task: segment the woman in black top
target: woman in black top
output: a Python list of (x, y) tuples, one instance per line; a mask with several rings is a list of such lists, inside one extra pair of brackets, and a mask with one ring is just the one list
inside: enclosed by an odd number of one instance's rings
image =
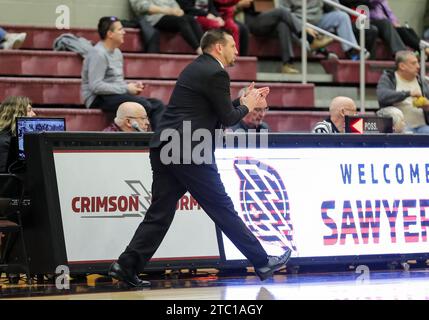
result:
[(12, 137), (16, 136), (15, 119), (18, 117), (32, 117), (36, 115), (32, 108), (32, 103), (29, 98), (25, 97), (17, 96), (12, 96), (6, 98), (0, 106), (0, 173), (7, 171), (8, 161), (11, 158), (9, 154), (11, 148), (11, 144), (10, 142)]

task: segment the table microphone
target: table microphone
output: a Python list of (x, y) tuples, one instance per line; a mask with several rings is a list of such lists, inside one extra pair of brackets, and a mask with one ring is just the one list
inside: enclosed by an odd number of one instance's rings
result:
[(137, 122), (132, 122), (132, 126), (135, 130), (139, 132), (143, 132), (139, 126)]

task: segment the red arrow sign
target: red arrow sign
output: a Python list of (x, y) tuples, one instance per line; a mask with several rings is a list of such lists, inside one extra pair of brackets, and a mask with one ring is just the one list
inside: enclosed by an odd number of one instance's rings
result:
[(351, 124), (352, 132), (355, 133), (363, 134), (363, 118), (362, 118), (354, 120)]

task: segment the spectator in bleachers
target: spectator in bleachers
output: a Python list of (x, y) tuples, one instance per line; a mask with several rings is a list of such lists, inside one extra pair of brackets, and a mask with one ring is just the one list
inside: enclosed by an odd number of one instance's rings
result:
[(115, 17), (103, 17), (99, 20), (98, 27), (98, 31), (101, 39), (88, 54), (83, 63), (81, 93), (87, 108), (98, 107), (106, 111), (115, 112), (121, 103), (129, 101), (139, 103), (145, 107), (151, 123), (151, 127), (155, 128), (158, 121), (164, 108), (164, 104), (159, 99), (147, 99), (139, 95), (145, 86), (139, 82), (126, 83), (124, 79), (123, 62), (123, 56), (119, 48), (123, 44), (125, 32), (119, 19)]
[[(262, 12), (256, 7), (254, 1), (250, 1), (240, 5), (244, 12), (246, 25), (249, 27), (250, 32), (258, 36), (266, 36), (277, 35), (280, 44), (282, 64), (281, 73), (298, 74), (299, 70), (294, 67), (293, 62), (294, 52), (293, 54), (292, 39), (293, 35), (297, 37), (301, 37), (301, 30), (302, 32), (301, 22), (287, 7), (278, 7)], [(311, 49), (315, 50), (323, 47), (332, 42), (332, 39), (325, 37), (319, 38), (317, 32), (311, 28), (307, 28), (308, 41), (310, 42)]]
[(177, 2), (184, 13), (194, 17), (198, 22), (202, 26), (203, 30), (216, 29), (222, 28), (225, 24), (219, 13), (215, 7), (213, 0), (177, 0)]
[[(417, 34), (413, 29), (406, 25), (402, 26), (390, 7), (387, 0), (370, 0), (370, 16), (372, 23), (378, 23), (379, 20), (386, 20), (390, 22), (393, 26), (399, 35), (405, 45), (416, 51), (420, 51), (420, 38)], [(429, 48), (426, 48), (426, 54), (429, 55)]]
[[(231, 0), (217, 0), (215, 4), (215, 0), (177, 0), (181, 8), (183, 9), (185, 13), (195, 17), (198, 22), (202, 27), (204, 31), (211, 29), (221, 29), (221, 28), (230, 32), (234, 39), (238, 52), (240, 52), (240, 31), (239, 27), (236, 23), (233, 18), (233, 14), (225, 16), (225, 10), (222, 17), (221, 14), (218, 10), (219, 5), (219, 1), (222, 3), (230, 3)], [(233, 0), (234, 4), (239, 0)], [(233, 4), (230, 8), (234, 8)], [(225, 21), (223, 17), (227, 18)]]
[(351, 98), (340, 96), (334, 98), (331, 102), (329, 110), (329, 118), (326, 119), (317, 123), (316, 124), (312, 131), (314, 133), (324, 133), (322, 134), (331, 133), (345, 133), (345, 116), (351, 116), (357, 114), (357, 108), (354, 101)]
[[(125, 28), (139, 28), (140, 30), (141, 41), (144, 47), (143, 50), (147, 53), (160, 53), (160, 34), (159, 30), (153, 27), (151, 23), (150, 24), (145, 15), (135, 15), (135, 18), (131, 20), (132, 21), (123, 19), (121, 21)], [(129, 0), (130, 5), (132, 10), (132, 0)]]
[(420, 78), (419, 73), (420, 66), (415, 53), (411, 51), (399, 51), (396, 55), (395, 61), (396, 71), (386, 70), (381, 77), (377, 86), (377, 96), (380, 107), (394, 106), (398, 108), (403, 112), (405, 120), (407, 126), (407, 130), (417, 133), (429, 134), (429, 126), (427, 125), (425, 113), (429, 111), (429, 87), (428, 83)]
[(149, 121), (145, 109), (141, 104), (133, 102), (124, 102), (119, 106), (117, 111), (116, 116), (111, 124), (102, 131), (109, 132), (145, 132), (149, 131)]
[[(266, 114), (269, 109), (266, 99), (261, 100), (261, 104), (251, 111), (235, 125), (229, 128), (233, 131), (249, 131), (249, 129), (255, 130), (259, 132), (260, 131), (270, 131), (269, 125), (263, 121)], [(244, 88), (239, 91), (238, 97), (241, 98), (247, 94), (247, 88)]]
[(10, 154), (14, 148), (11, 144), (12, 137), (16, 136), (16, 124), (15, 119), (18, 117), (33, 117), (36, 115), (32, 108), (32, 103), (29, 98), (18, 96), (9, 96), (0, 104), (0, 173), (6, 172), (13, 157), (17, 157), (17, 150), (15, 155)]
[(185, 41), (194, 49), (197, 54), (201, 54), (202, 53), (199, 42), (203, 34), (203, 31), (199, 23), (195, 20), (193, 16), (186, 14), (175, 0), (129, 0), (135, 16), (140, 16), (145, 15), (148, 22), (157, 29), (167, 31), (176, 32), (180, 32)]
[(7, 31), (0, 27), (0, 49), (6, 49), (4, 50), (13, 49), (18, 49), (21, 47), (25, 40), (27, 35), (26, 33), (8, 33)]
[(404, 116), (401, 110), (395, 107), (384, 107), (386, 108), (382, 108), (376, 112), (377, 116), (384, 117), (388, 117), (392, 118), (393, 122), (393, 133), (406, 133), (406, 125)]
[[(323, 0), (307, 0), (307, 21), (325, 30), (336, 33), (340, 37), (357, 46), (358, 44), (355, 36), (353, 32), (350, 16), (345, 12), (335, 9), (325, 12), (324, 9), (324, 4)], [(282, 7), (289, 8), (300, 20), (302, 17), (302, 0), (279, 0)], [(359, 60), (359, 52), (347, 43), (341, 43), (342, 48), (348, 58), (352, 60)]]
[[(369, 29), (365, 29), (365, 44), (366, 48), (370, 53), (370, 58), (375, 60), (376, 50), (376, 41), (379, 36), (383, 41), (384, 41), (391, 51), (394, 57), (397, 51), (406, 50), (406, 47), (398, 33), (391, 23), (388, 19), (370, 19)], [(340, 0), (340, 3), (352, 9), (356, 9), (357, 7), (362, 5), (368, 7), (368, 10), (372, 5), (370, 0)], [(351, 16), (352, 24), (354, 33), (356, 38), (359, 39), (359, 30), (356, 25), (356, 17)]]
[(248, 53), (249, 31), (247, 26), (243, 23), (235, 19), (235, 15), (236, 9), (240, 7), (244, 3), (249, 3), (254, 0), (214, 0), (215, 6), (223, 20), (225, 24), (223, 29), (229, 30), (232, 34), (236, 44), (236, 46), (240, 56), (246, 56)]

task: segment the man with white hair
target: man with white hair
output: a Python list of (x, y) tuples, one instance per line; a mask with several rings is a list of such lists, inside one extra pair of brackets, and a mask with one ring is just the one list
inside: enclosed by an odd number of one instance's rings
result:
[[(233, 131), (239, 131), (239, 130), (243, 131), (256, 130), (257, 132), (264, 131), (268, 132), (270, 129), (269, 125), (263, 121), (266, 114), (269, 109), (266, 99), (262, 99), (259, 105), (251, 111), (235, 125), (229, 128)], [(238, 94), (238, 98), (247, 95), (247, 88), (242, 88)]]
[(401, 110), (395, 107), (390, 106), (381, 109), (376, 112), (377, 116), (384, 117), (388, 117), (392, 118), (393, 126), (393, 133), (406, 133), (406, 125), (404, 116)]
[(351, 116), (357, 114), (357, 108), (353, 100), (347, 97), (340, 96), (334, 98), (331, 102), (329, 110), (330, 116), (329, 118), (317, 123), (314, 128), (312, 132), (315, 133), (344, 133), (345, 129), (345, 116)]
[(149, 122), (147, 114), (145, 108), (141, 104), (134, 102), (123, 102), (118, 108), (115, 119), (108, 127), (103, 130), (105, 132), (145, 132), (149, 131)]

